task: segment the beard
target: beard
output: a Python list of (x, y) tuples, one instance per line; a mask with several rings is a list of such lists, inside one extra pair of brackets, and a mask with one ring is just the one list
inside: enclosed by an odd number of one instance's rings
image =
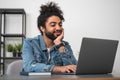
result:
[(54, 40), (58, 37), (55, 37), (53, 33), (49, 32), (45, 32), (45, 34), (49, 39)]
[[(54, 31), (53, 33), (46, 30), (45, 29), (45, 34), (49, 39), (54, 40), (60, 35), (55, 36), (54, 33), (58, 31)], [(60, 29), (59, 32), (62, 32)]]
[(49, 39), (54, 40), (58, 37), (56, 37), (54, 35), (54, 31), (53, 33), (48, 31), (49, 30), (45, 30), (45, 34)]

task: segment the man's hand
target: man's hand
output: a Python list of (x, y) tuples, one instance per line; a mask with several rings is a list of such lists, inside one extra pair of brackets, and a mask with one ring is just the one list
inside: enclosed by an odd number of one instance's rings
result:
[(65, 73), (65, 72), (69, 73), (72, 72), (76, 72), (76, 65), (68, 65), (66, 66), (56, 66), (53, 68), (53, 72), (60, 72)]
[(61, 43), (64, 37), (64, 29), (62, 29), (62, 33), (54, 40), (55, 45), (57, 45)]
[[(62, 27), (62, 33), (54, 40), (54, 44), (56, 45), (60, 45), (58, 44), (62, 43), (62, 41), (64, 37), (64, 29)], [(59, 52), (64, 52), (65, 51), (65, 47), (64, 46), (60, 46), (62, 47), (59, 47), (58, 51), (59, 49)]]

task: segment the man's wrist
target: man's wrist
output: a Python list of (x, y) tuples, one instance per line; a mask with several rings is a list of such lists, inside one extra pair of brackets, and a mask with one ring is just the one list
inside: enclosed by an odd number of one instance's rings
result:
[(53, 70), (51, 71), (54, 72), (61, 72), (61, 66), (54, 66)]
[(58, 49), (63, 46), (65, 46), (65, 44), (66, 43), (62, 42), (57, 45), (56, 46), (57, 50)]
[(60, 53), (65, 52), (65, 48), (66, 47), (62, 46), (58, 49)]

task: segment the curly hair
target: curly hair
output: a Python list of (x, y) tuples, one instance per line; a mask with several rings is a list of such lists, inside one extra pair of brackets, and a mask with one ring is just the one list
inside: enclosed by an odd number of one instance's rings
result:
[(52, 2), (48, 2), (50, 3), (45, 4), (47, 5), (43, 5), (39, 8), (41, 8), (40, 13), (39, 17), (38, 15), (37, 25), (38, 23), (38, 28), (43, 36), (42, 30), (41, 32), (40, 27), (41, 26), (45, 28), (46, 28), (46, 27), (45, 23), (49, 17), (54, 15), (59, 17), (61, 20), (62, 21), (64, 21), (63, 13), (61, 9), (60, 10), (60, 6), (59, 8), (56, 3)]

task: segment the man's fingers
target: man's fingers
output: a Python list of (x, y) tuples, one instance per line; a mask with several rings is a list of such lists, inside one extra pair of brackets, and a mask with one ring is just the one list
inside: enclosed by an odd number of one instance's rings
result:
[(65, 67), (70, 71), (68, 72), (76, 72), (76, 65), (69, 65)]

